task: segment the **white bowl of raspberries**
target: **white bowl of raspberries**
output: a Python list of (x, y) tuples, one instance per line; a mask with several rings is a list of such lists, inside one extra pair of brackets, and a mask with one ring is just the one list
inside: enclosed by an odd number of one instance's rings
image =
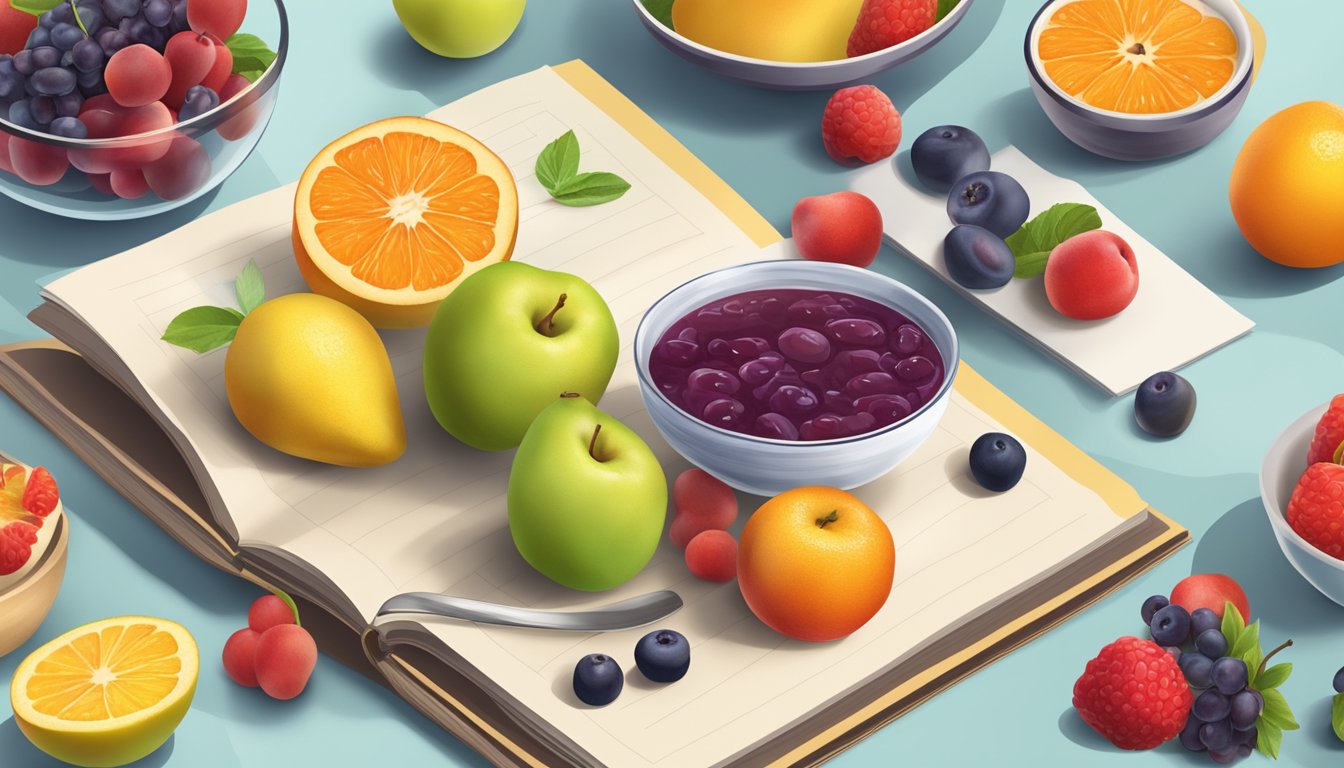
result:
[(287, 15), (280, 0), (215, 0), (38, 0), (25, 4), (40, 14), (6, 10), (6, 33), (0, 36), (0, 192), (29, 206), (60, 215), (95, 220), (139, 218), (177, 208), (213, 190), (241, 164), (256, 145), (273, 110), (288, 42)]

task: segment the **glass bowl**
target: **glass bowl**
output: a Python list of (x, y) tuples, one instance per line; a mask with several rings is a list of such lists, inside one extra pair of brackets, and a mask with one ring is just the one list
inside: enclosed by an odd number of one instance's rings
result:
[[(31, 207), (62, 216), (90, 220), (136, 219), (173, 210), (212, 191), (237, 169), (257, 145), (273, 111), (289, 42), (288, 18), (282, 0), (251, 2), (240, 32), (256, 35), (275, 49), (276, 59), (255, 81), (209, 112), (158, 130), (115, 138), (68, 139), (10, 123), (6, 110), (0, 117), (0, 193)], [(149, 181), (149, 190), (130, 200), (112, 192), (108, 173), (120, 169), (142, 171)], [(19, 168), (15, 169), (15, 153), (24, 153)]]
[[(832, 263), (787, 260), (758, 262), (717, 270), (687, 282), (657, 301), (645, 314), (635, 335), (634, 350), (642, 399), (654, 425), (671, 446), (685, 458), (736, 489), (769, 497), (800, 486), (817, 485), (850, 489), (878, 479), (907, 458), (929, 438), (947, 409), (959, 359), (959, 342), (950, 321), (932, 302), (906, 285), (870, 270)], [(842, 292), (871, 300), (897, 310), (925, 330), (943, 358), (946, 377), (934, 396), (904, 419), (874, 431), (850, 437), (816, 441), (785, 441), (742, 434), (706, 423), (675, 405), (654, 383), (648, 367), (652, 350), (666, 330), (687, 314), (712, 301), (740, 293), (765, 289), (802, 289)]]

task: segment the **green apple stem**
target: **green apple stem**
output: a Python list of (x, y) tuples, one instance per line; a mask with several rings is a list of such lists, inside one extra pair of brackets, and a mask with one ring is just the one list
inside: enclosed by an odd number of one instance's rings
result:
[(556, 304), (548, 314), (542, 318), (540, 322), (535, 326), (537, 331), (545, 336), (552, 337), (556, 335), (554, 329), (554, 318), (558, 311), (564, 307), (567, 299), (567, 294), (561, 293)]
[(827, 524), (838, 521), (838, 510), (832, 510), (827, 516), (816, 518), (816, 525), (823, 530)]
[(596, 425), (589, 443), (588, 452), (593, 459), (600, 462), (603, 460), (597, 456), (596, 449), (596, 445), (602, 426), (600, 423)]

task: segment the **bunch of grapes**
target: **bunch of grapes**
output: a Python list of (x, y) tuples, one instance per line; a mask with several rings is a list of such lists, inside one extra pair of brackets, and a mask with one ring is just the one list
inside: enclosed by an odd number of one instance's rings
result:
[[(0, 139), (0, 169), (12, 171), (31, 184), (50, 185), (62, 179), (70, 165), (86, 174), (94, 189), (126, 198), (140, 197), (151, 190), (164, 199), (177, 199), (197, 189), (209, 177), (209, 156), (197, 141), (185, 135), (162, 132), (176, 123), (202, 115), (243, 90), (250, 83), (233, 72), (233, 54), (223, 41), (237, 31), (246, 13), (246, 0), (71, 0), (41, 14), (23, 49), (13, 55), (0, 55), (0, 116), (18, 127), (72, 139), (112, 139), (162, 131), (151, 140), (119, 142), (117, 147), (66, 149), (13, 136)], [(239, 138), (243, 131), (224, 138)]]

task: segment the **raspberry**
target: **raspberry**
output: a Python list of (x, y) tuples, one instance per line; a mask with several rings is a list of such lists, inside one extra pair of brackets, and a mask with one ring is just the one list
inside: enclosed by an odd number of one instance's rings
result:
[(936, 20), (937, 0), (865, 0), (848, 42), (847, 55), (853, 57), (884, 49), (905, 41), (929, 29)]
[(1188, 684), (1175, 659), (1155, 643), (1127, 635), (1104, 647), (1097, 656), (1087, 664), (1084, 672), (1074, 685), (1073, 705), (1085, 722), (1119, 748), (1132, 750), (1151, 749), (1179, 735), (1189, 715), (1193, 698)]
[(731, 488), (720, 480), (700, 469), (689, 469), (678, 476), (674, 483), (672, 496), (676, 515), (669, 528), (669, 538), (676, 547), (683, 548), (700, 532), (711, 529), (724, 530), (732, 526), (738, 516), (738, 502)]
[(1301, 477), (1290, 499), (1286, 512), (1286, 519), (1291, 528), (1311, 544), (1323, 552), (1337, 559), (1344, 559), (1344, 466), (1323, 462), (1311, 465)]
[(735, 539), (728, 532), (720, 530), (706, 530), (695, 536), (686, 547), (685, 558), (686, 564), (692, 575), (707, 581), (726, 582), (736, 577), (738, 545)]
[(1314, 436), (1309, 449), (1307, 460), (1308, 466), (1322, 462), (1333, 463), (1335, 452), (1344, 441), (1344, 394), (1334, 396), (1328, 409), (1317, 424)]
[(822, 138), (827, 154), (842, 165), (856, 165), (875, 162), (894, 153), (901, 139), (901, 117), (889, 98), (879, 89), (871, 85), (859, 85), (838, 90), (828, 102), (822, 120)]
[(16, 572), (28, 562), (32, 554), (32, 547), (37, 541), (37, 528), (25, 522), (15, 521), (0, 529), (0, 576), (8, 575)]
[(59, 492), (56, 483), (50, 473), (43, 467), (36, 467), (28, 477), (21, 503), (24, 509), (33, 514), (44, 518), (54, 511), (59, 501)]

